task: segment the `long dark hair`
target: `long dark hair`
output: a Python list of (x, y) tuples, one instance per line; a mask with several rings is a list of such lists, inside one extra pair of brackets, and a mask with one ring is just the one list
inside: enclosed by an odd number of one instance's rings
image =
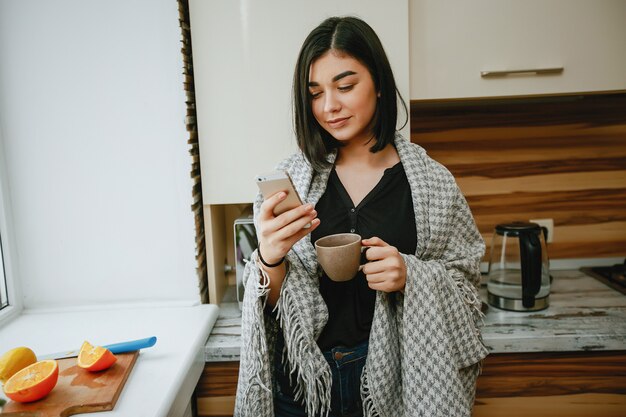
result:
[(355, 17), (332, 17), (325, 20), (310, 33), (302, 45), (294, 72), (293, 92), (294, 125), (298, 146), (315, 169), (321, 169), (328, 166), (326, 158), (327, 154), (342, 144), (319, 125), (313, 114), (308, 84), (311, 64), (331, 49), (355, 58), (368, 68), (374, 82), (375, 88), (380, 95), (373, 118), (372, 133), (375, 142), (369, 150), (374, 153), (380, 151), (388, 144), (394, 142), (397, 119), (397, 102), (400, 102), (407, 117), (403, 127), (408, 122), (408, 114), (406, 106), (397, 88), (390, 64), (379, 38), (371, 27), (362, 20)]

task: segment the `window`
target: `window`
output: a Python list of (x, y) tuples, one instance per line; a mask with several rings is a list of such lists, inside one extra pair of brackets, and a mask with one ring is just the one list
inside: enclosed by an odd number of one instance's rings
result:
[[(5, 228), (6, 222), (5, 209), (4, 205), (5, 201), (3, 191), (5, 183), (6, 175), (2, 149), (0, 148), (0, 310), (1, 310), (8, 305), (7, 281), (5, 265), (5, 253), (4, 246), (6, 241), (5, 236)], [(3, 144), (0, 141), (0, 146)]]
[(0, 310), (8, 305), (8, 300), (6, 280), (6, 275), (4, 265), (2, 245), (2, 237), (0, 234)]
[(15, 280), (13, 274), (13, 265), (11, 256), (13, 248), (10, 244), (12, 235), (12, 225), (10, 221), (11, 215), (9, 200), (6, 158), (3, 145), (2, 130), (0, 125), (0, 324), (9, 318), (21, 309), (21, 302), (19, 297), (16, 292)]

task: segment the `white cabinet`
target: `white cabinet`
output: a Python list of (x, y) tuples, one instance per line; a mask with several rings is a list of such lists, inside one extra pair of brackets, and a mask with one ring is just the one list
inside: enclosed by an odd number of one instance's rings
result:
[[(626, 0), (446, 0), (410, 0), (410, 69), (411, 99), (430, 99), (551, 94), (622, 90), (626, 89)], [(481, 77), (482, 71), (495, 71), (546, 68), (563, 68), (563, 72), (549, 75), (538, 75), (530, 73), (495, 77)]]
[(333, 0), (303, 1), (281, 0), (247, 1), (217, 0), (190, 0), (190, 12), (200, 151), (203, 199), (205, 205), (252, 202), (257, 192), (253, 177), (258, 173), (270, 170), (282, 159), (296, 150), (291, 117), (291, 88), (294, 68), (299, 49), (307, 34), (325, 18), (334, 15), (357, 15), (369, 23), (379, 35), (390, 59), (401, 92), (405, 100), (409, 100), (408, 0), (396, 0), (389, 2), (354, 0), (337, 1)]

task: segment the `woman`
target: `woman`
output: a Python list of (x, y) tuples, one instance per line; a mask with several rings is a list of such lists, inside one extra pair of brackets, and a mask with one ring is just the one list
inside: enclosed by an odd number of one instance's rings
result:
[[(478, 266), (485, 248), (467, 205), (450, 172), (427, 156), (424, 150), (396, 134), (397, 102), (401, 101), (387, 57), (375, 32), (364, 22), (354, 17), (328, 18), (310, 33), (301, 49), (294, 75), (294, 116), (299, 152), (277, 166), (288, 171), (305, 204), (275, 217), (272, 210), (286, 195), (280, 192), (265, 200), (257, 196), (254, 215), (260, 245), (244, 273), (246, 289), (243, 309), (241, 362), (235, 414), (239, 416), (340, 416), (470, 416), (480, 361), (488, 354), (479, 336), (480, 304), (476, 289), (480, 276)], [(355, 232), (365, 238), (367, 264), (352, 280), (341, 283), (331, 281), (318, 265), (313, 243), (321, 237), (340, 232)]]

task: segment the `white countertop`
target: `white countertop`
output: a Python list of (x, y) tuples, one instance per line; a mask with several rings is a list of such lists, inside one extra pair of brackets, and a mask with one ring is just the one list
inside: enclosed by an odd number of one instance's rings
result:
[(204, 366), (204, 346), (218, 315), (218, 308), (214, 305), (179, 305), (173, 304), (156, 305), (152, 304), (139, 306), (103, 306), (90, 309), (25, 311), (18, 317), (0, 329), (0, 353), (17, 346), (28, 346), (37, 354), (44, 354), (80, 347), (85, 339), (93, 344), (102, 345), (155, 336), (158, 340), (155, 346), (142, 350), (112, 412), (98, 413), (103, 417), (178, 417), (184, 414)]

